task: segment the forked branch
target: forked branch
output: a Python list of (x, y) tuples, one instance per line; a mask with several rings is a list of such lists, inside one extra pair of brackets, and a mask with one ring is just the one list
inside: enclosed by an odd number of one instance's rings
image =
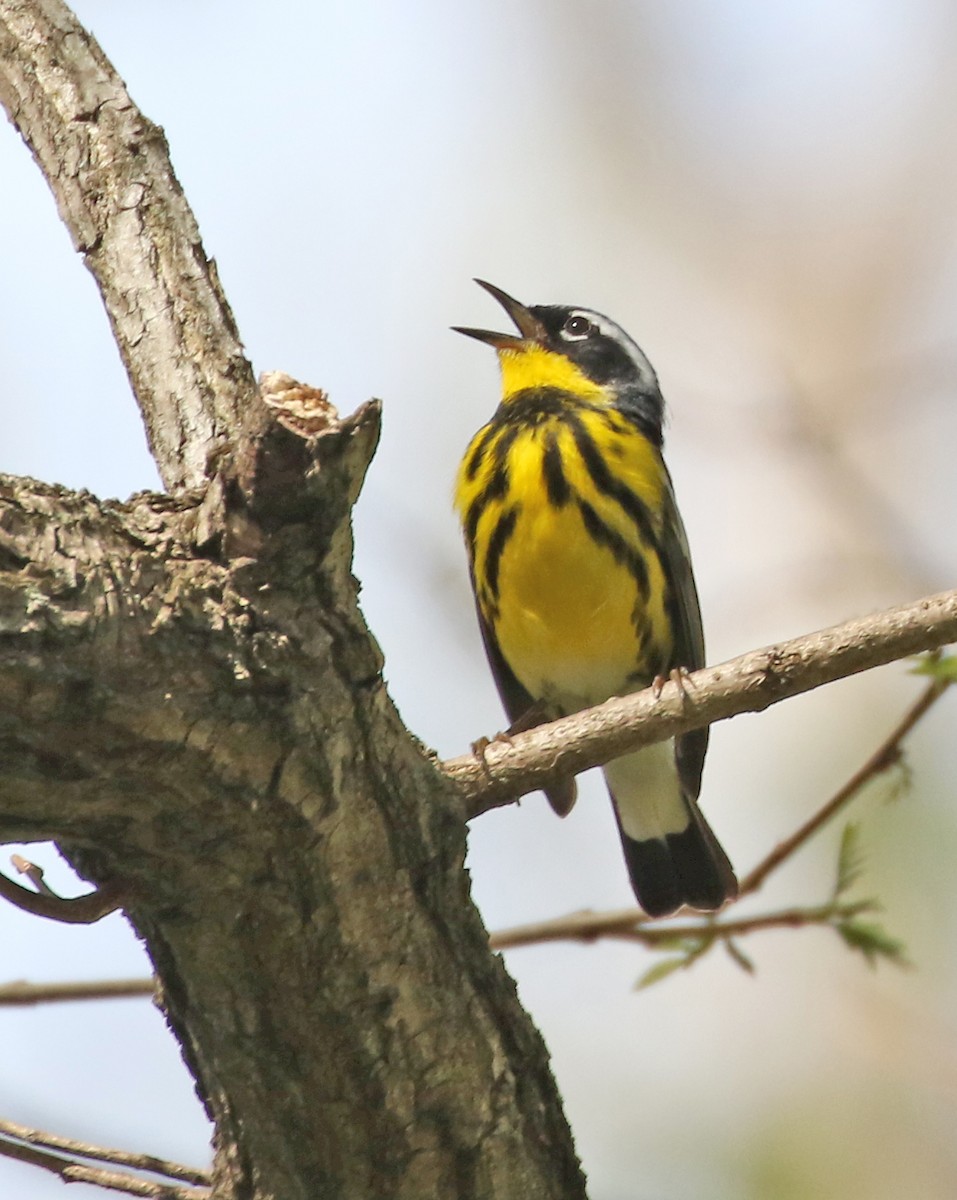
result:
[[(55, 1174), (65, 1183), (78, 1182), (153, 1200), (205, 1200), (210, 1194), (208, 1173), (151, 1156), (104, 1148), (0, 1120), (0, 1156), (27, 1163)], [(162, 1181), (153, 1181), (131, 1174), (133, 1170), (160, 1176)], [(91, 1161), (124, 1167), (128, 1170), (117, 1171), (91, 1165)], [(180, 1186), (181, 1181), (201, 1186)]]

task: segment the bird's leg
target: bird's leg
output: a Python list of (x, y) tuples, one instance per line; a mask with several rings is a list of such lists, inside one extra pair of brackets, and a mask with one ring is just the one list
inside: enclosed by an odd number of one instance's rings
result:
[(664, 686), (669, 681), (675, 683), (679, 690), (683, 703), (689, 700), (689, 690), (695, 687), (690, 670), (682, 665), (672, 667), (667, 676), (658, 674), (654, 677), (651, 686), (655, 698), (659, 700)]
[(514, 735), (524, 732), (537, 726), (548, 718), (547, 710), (541, 700), (533, 704), (504, 730), (498, 732), (491, 738), (483, 736), (471, 743), (471, 751), (481, 764), (486, 776), (492, 776), (484, 753), (492, 743), (503, 743), (510, 746)]
[(545, 706), (541, 701), (535, 702), (504, 730), (498, 732), (491, 738), (483, 736), (471, 744), (472, 753), (484, 761), (484, 752), (491, 744), (501, 742), (509, 745), (515, 735), (530, 730), (547, 720), (549, 715)]
[(505, 732), (498, 735), (501, 740), (509, 741), (515, 735), (529, 730), (541, 724), (549, 719), (549, 714), (545, 703), (540, 700), (534, 702), (509, 726)]

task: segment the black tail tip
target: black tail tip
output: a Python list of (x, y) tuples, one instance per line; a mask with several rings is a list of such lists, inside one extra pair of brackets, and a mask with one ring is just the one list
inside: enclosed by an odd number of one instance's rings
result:
[(651, 917), (669, 916), (684, 905), (705, 912), (713, 912), (738, 895), (738, 884), (729, 860), (717, 841), (703, 839), (700, 828), (693, 823), (681, 833), (639, 841), (623, 836), (624, 853), (634, 892), (641, 907)]

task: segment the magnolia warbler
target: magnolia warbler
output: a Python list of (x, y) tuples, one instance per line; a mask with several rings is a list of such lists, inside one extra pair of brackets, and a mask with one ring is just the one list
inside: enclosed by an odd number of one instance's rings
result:
[[(679, 670), (704, 666), (703, 630), (686, 536), (662, 454), (664, 405), (656, 374), (640, 348), (615, 322), (590, 309), (552, 305), (527, 307), (493, 285), (477, 280), (503, 307), (518, 329), (517, 335), (454, 327), (498, 350), (503, 397), (491, 420), (473, 436), (458, 471), (454, 502), (463, 525), (481, 634), (502, 701), (515, 729), (570, 714), (618, 695), (639, 690)], [(604, 766), (635, 896), (652, 916), (669, 914), (684, 904), (710, 912), (738, 892), (732, 866), (697, 806), (709, 731), (706, 727), (617, 758)], [(546, 792), (558, 815), (567, 815), (576, 799), (573, 778)]]

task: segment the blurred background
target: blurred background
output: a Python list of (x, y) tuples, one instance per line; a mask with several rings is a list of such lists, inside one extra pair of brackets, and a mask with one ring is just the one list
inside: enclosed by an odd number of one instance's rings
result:
[[(460, 452), (498, 400), (494, 354), (447, 331), (452, 323), (495, 327), (504, 317), (470, 279), (479, 274), (528, 302), (579, 303), (609, 313), (638, 340), (657, 368), (671, 413), (666, 450), (692, 544), (712, 661), (955, 584), (957, 306), (957, 8), (945, 0), (600, 2), (475, 0), (336, 3), (82, 0), (77, 6), (148, 116), (166, 128), (175, 166), (218, 267), (256, 371), (279, 368), (326, 390), (345, 413), (373, 394), (385, 401), (383, 439), (356, 512), (356, 562), (365, 613), (386, 654), (388, 685), (410, 729), (447, 757), (504, 724), (479, 642), (449, 490)], [(654, 960), (627, 945), (553, 945), (509, 952), (506, 963), (549, 1046), (594, 1200), (951, 1199), (957, 1191), (957, 857), (955, 694), (938, 704), (908, 743), (910, 790), (893, 802), (901, 772), (872, 784), (853, 812), (863, 820), (868, 871), (859, 891), (882, 898), (886, 928), (906, 942), (913, 969), (869, 968), (827, 931), (766, 933), (743, 944), (758, 970), (749, 978), (722, 952), (642, 993), (633, 984)], [(0, 127), (0, 469), (120, 497), (157, 481), (93, 281), (72, 249), (41, 176), (14, 131)], [(0, 1116), (89, 1140), (203, 1164), (209, 1131), (171, 1037), (146, 999), (0, 1010)], [(715, 728), (702, 798), (707, 814), (742, 874), (819, 805), (876, 746), (921, 688), (903, 663)], [(490, 929), (632, 901), (601, 779), (586, 777), (576, 812), (559, 823), (538, 794), (473, 824), (469, 861), (474, 893)], [(0, 983), (145, 975), (146, 957), (120, 917), (85, 930), (54, 926), (0, 906)], [(840, 822), (771, 880), (751, 909), (824, 900), (832, 880)], [(62, 1195), (58, 1180), (0, 1158), (0, 1195), (36, 1200)], [(56, 886), (79, 890), (51, 848), (31, 848)]]

